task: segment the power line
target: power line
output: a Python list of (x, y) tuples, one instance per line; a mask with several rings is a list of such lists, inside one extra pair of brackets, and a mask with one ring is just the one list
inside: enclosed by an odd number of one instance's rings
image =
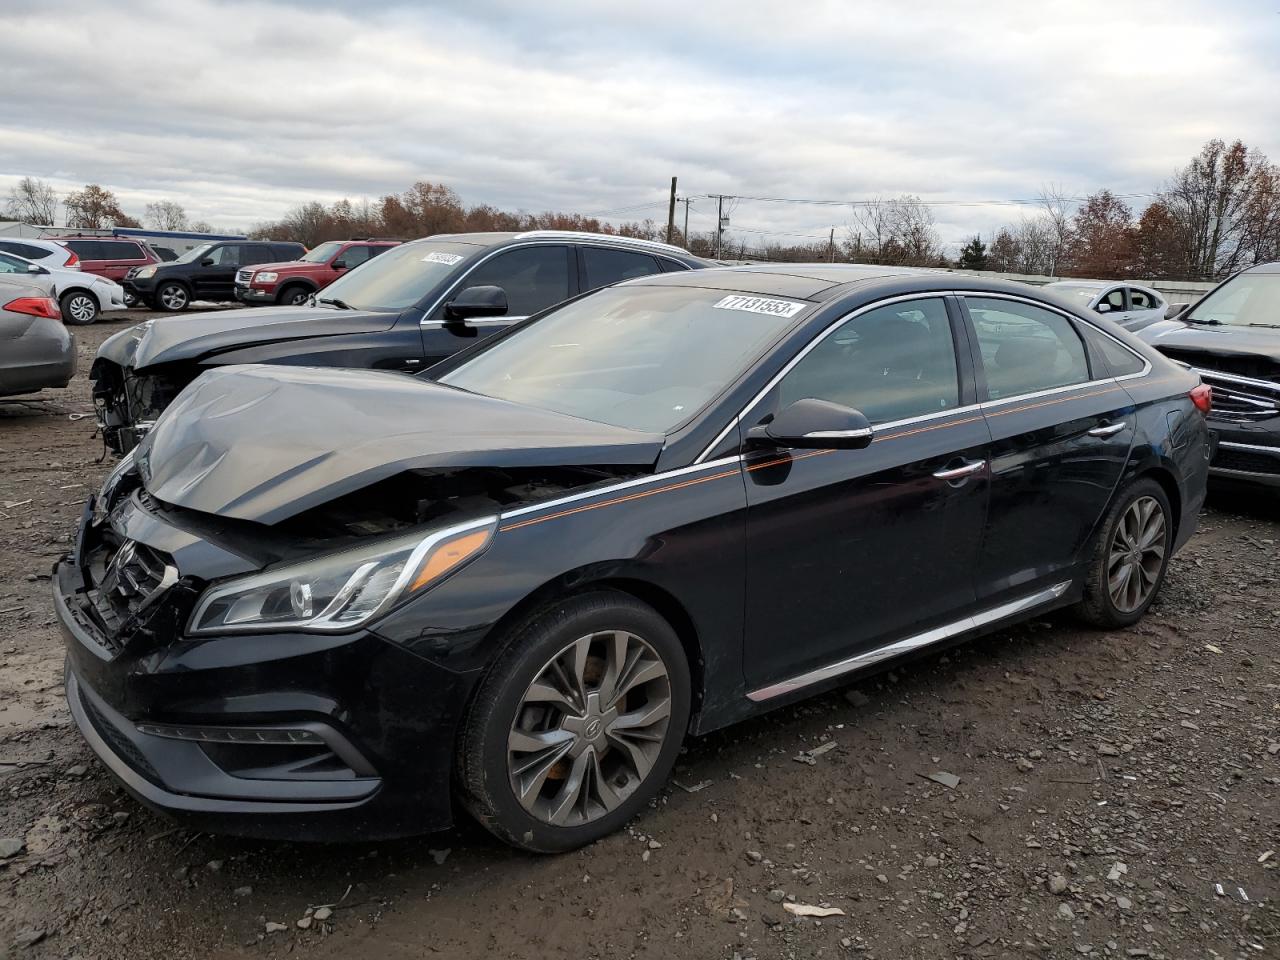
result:
[[(880, 198), (874, 199), (846, 200), (802, 198), (767, 197), (736, 195), (724, 195), (708, 194), (707, 197), (714, 199), (721, 196), (725, 199), (778, 203), (790, 203), (831, 206), (866, 206), (886, 201)], [(924, 206), (969, 206), (1036, 205), (1043, 204), (1047, 198), (1025, 199), (959, 200), (926, 200), (914, 199), (911, 201)], [(1113, 195), (1118, 199), (1152, 198), (1157, 195), (1153, 193), (1129, 193)], [(1087, 201), (1088, 197), (1055, 198), (1050, 196), (1049, 201), (1060, 201), (1066, 203), (1081, 203)]]

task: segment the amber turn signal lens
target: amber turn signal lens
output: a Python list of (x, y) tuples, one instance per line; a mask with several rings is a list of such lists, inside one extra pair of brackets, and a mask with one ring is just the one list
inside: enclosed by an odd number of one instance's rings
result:
[(410, 592), (416, 591), (441, 577), (482, 550), (486, 545), (492, 534), (492, 526), (466, 533), (440, 544), (424, 560), (410, 587)]

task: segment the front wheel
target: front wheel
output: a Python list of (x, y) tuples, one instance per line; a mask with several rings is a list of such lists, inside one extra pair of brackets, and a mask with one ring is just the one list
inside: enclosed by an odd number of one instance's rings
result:
[(691, 678), (681, 643), (670, 626), (656, 611), (629, 595), (613, 591), (598, 591), (566, 599), (545, 607), (510, 633), (505, 648), (482, 683), (465, 721), (458, 754), (458, 780), (462, 802), (481, 824), (507, 843), (536, 852), (562, 852), (587, 844), (620, 828), (656, 794), (674, 764), (689, 719)]
[(72, 291), (63, 295), (60, 300), (60, 308), (64, 323), (71, 325), (88, 325), (94, 323), (98, 317), (99, 307), (97, 300), (89, 293), (82, 291)]
[(281, 292), (276, 301), (282, 305), (301, 305), (307, 302), (311, 295), (311, 291), (305, 287), (296, 285), (288, 287)]
[(170, 312), (178, 312), (186, 309), (190, 301), (190, 293), (182, 283), (171, 282), (162, 285), (157, 289), (154, 302), (159, 309)]
[(1150, 479), (1140, 479), (1121, 492), (1108, 513), (1094, 542), (1086, 572), (1084, 597), (1077, 608), (1085, 622), (1103, 628), (1124, 627), (1137, 622), (1146, 612), (1162, 587), (1173, 542), (1172, 515), (1168, 498), (1160, 484)]

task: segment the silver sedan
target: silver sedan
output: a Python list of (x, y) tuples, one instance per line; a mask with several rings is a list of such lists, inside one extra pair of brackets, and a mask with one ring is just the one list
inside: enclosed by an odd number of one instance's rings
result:
[(76, 343), (61, 319), (59, 305), (52, 295), (52, 282), (47, 280), (42, 284), (39, 277), (23, 278), (0, 276), (0, 396), (30, 393), (48, 387), (66, 387), (76, 371)]
[(1164, 319), (1168, 304), (1159, 293), (1147, 287), (1131, 283), (1112, 281), (1071, 280), (1046, 284), (1043, 289), (1064, 298), (1077, 307), (1084, 305), (1131, 331), (1137, 330)]

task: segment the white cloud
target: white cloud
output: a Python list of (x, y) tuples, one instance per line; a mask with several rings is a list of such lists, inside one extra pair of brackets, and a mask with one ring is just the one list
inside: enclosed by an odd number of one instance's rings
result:
[[(357, 9), (346, 4), (143, 0), (113, 5), (110, 16), (89, 0), (66, 0), (8, 13), (0, 41), (0, 83), (12, 93), (0, 103), (0, 191), (23, 174), (42, 177), (65, 189), (93, 180), (114, 188), (129, 211), (162, 197), (180, 201), (193, 216), (226, 226), (248, 226), (306, 200), (369, 196), (400, 190), (417, 178), (447, 183), (468, 201), (531, 210), (628, 211), (618, 219), (665, 215), (664, 186), (679, 174), (682, 192), (841, 198), (912, 192), (933, 200), (1030, 197), (1052, 181), (1078, 196), (1107, 185), (1120, 193), (1147, 193), (1211, 136), (1238, 137), (1280, 159), (1280, 15), (1251, 3), (1133, 2), (813, 3), (711, 2), (604, 5), (586, 0), (537, 6), (509, 0)], [(734, 210), (735, 225), (815, 235), (849, 220), (847, 209), (743, 202)], [(937, 207), (945, 240), (1016, 217), (1009, 208)], [(710, 227), (711, 201), (695, 205), (692, 225)]]

